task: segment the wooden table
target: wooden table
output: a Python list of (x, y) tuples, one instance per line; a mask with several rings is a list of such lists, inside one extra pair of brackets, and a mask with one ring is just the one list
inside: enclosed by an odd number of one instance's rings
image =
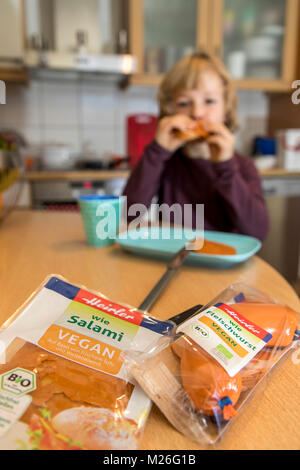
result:
[[(1, 301), (0, 318), (1, 324), (15, 311), (43, 280), (49, 274), (61, 274), (74, 283), (78, 283), (99, 291), (111, 299), (133, 305), (138, 306), (166, 268), (163, 261), (142, 258), (125, 252), (117, 245), (107, 248), (95, 248), (87, 246), (80, 216), (79, 214), (21, 211), (14, 211), (0, 226), (0, 297)], [(224, 449), (300, 449), (300, 354), (289, 354), (283, 365), (275, 367), (259, 395), (249, 402), (238, 419), (233, 422), (229, 431), (217, 448)], [(231, 283), (237, 281), (245, 282), (262, 290), (300, 312), (300, 301), (290, 285), (271, 267), (257, 256), (236, 267), (224, 270), (218, 270), (192, 266), (183, 266), (151, 311), (153, 315), (162, 319), (166, 319), (196, 304), (205, 304)], [(185, 438), (172, 427), (157, 408), (153, 406), (146, 427), (142, 443), (142, 449), (163, 450), (201, 449), (198, 445)]]

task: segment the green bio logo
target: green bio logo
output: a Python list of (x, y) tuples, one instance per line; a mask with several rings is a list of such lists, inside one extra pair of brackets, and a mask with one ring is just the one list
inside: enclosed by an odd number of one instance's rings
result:
[(193, 325), (193, 331), (204, 338), (208, 338), (209, 337), (209, 333), (208, 329), (207, 329), (201, 325)]
[(12, 393), (12, 394), (20, 396), (36, 389), (36, 378), (34, 373), (25, 369), (17, 368), (4, 373), (0, 377), (1, 379), (0, 384), (1, 390)]

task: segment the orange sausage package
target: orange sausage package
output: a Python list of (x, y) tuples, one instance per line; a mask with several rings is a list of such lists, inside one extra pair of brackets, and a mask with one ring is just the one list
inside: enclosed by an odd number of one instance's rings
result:
[(151, 404), (150, 399), (125, 369), (124, 359), (129, 348), (142, 351), (163, 336), (173, 334), (174, 323), (156, 320), (129, 306), (111, 301), (98, 292), (68, 282), (62, 277), (54, 275), (48, 277), (31, 296), (0, 329), (0, 449), (57, 450), (90, 450), (137, 449)]
[(230, 286), (209, 303), (178, 326), (174, 336), (164, 337), (142, 354), (131, 351), (126, 360), (126, 366), (140, 385), (175, 427), (187, 437), (205, 447), (216, 444), (231, 424), (239, 415), (242, 407), (253, 392), (258, 391), (258, 385), (278, 361), (292, 349), (300, 345), (299, 314), (265, 294), (241, 283), (237, 283)]

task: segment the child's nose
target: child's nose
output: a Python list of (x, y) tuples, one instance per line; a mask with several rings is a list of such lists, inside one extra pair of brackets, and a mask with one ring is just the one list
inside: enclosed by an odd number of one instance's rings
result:
[(192, 116), (195, 120), (199, 120), (204, 119), (205, 115), (205, 108), (203, 105), (194, 103), (192, 111)]

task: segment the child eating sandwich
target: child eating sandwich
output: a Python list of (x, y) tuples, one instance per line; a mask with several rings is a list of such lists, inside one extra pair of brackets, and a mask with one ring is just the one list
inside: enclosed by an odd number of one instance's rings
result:
[[(158, 203), (171, 205), (178, 202), (182, 208), (188, 203), (196, 211), (196, 204), (204, 204), (204, 229), (217, 231), (243, 234), (253, 236), (263, 240), (266, 236), (268, 229), (268, 214), (264, 199), (260, 178), (251, 159), (234, 152), (235, 138), (233, 133), (237, 127), (236, 109), (237, 105), (237, 97), (231, 80), (221, 61), (205, 53), (198, 52), (183, 58), (166, 75), (160, 86), (158, 95), (160, 114), (155, 139), (147, 146), (141, 159), (132, 172), (124, 191), (128, 207), (137, 202), (149, 207), (154, 196), (158, 196)], [(195, 217), (191, 223), (193, 227)]]

